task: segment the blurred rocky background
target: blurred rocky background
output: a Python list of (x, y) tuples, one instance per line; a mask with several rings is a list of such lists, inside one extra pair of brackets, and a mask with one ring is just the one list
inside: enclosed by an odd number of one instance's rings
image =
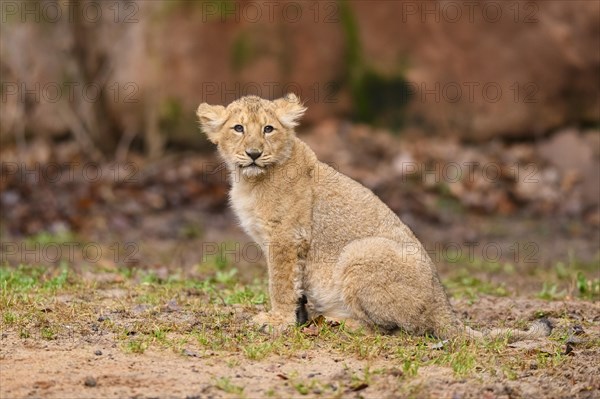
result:
[(68, 234), (99, 242), (137, 242), (142, 251), (135, 261), (145, 266), (194, 263), (199, 259), (198, 241), (244, 239), (226, 205), (227, 181), (213, 148), (198, 131), (194, 112), (200, 102), (224, 104), (249, 93), (272, 99), (292, 90), (303, 98), (309, 108), (299, 132), (321, 158), (374, 190), (427, 243), (495, 242), (505, 249), (501, 259), (521, 263), (525, 255), (508, 255), (533, 242), (537, 249), (532, 254), (535, 265), (562, 259), (580, 259), (597, 264), (600, 220), (600, 3), (591, 1), (280, 1), (260, 3), (241, 1), (41, 1), (2, 1), (0, 33), (1, 82), (0, 134), (2, 173), (0, 184), (1, 231), (4, 243), (47, 234)]

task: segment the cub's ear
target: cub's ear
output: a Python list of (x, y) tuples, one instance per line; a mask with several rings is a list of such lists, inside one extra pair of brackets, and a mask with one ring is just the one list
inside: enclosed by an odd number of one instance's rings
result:
[(206, 103), (202, 103), (198, 108), (196, 113), (199, 119), (200, 126), (202, 130), (207, 136), (210, 141), (216, 144), (218, 143), (219, 130), (226, 121), (226, 108), (220, 105), (210, 105)]
[(300, 101), (298, 97), (293, 93), (288, 93), (283, 97), (274, 101), (277, 108), (276, 111), (277, 116), (282, 125), (288, 128), (293, 128), (299, 124), (299, 120), (307, 109)]

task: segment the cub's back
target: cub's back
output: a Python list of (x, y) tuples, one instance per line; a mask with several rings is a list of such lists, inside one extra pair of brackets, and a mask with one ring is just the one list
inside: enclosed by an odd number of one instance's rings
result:
[(388, 207), (374, 194), (367, 188), (324, 163), (318, 162), (315, 170), (313, 190), (312, 241), (318, 250), (330, 252), (324, 248), (331, 248), (332, 253), (338, 253), (349, 242), (356, 239), (375, 236), (388, 238), (398, 242), (416, 242), (413, 234)]

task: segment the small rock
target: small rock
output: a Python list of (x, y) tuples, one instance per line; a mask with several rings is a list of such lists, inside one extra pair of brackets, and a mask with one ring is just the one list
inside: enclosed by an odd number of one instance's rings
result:
[(431, 345), (432, 350), (433, 349), (440, 350), (444, 348), (444, 345), (448, 343), (450, 341), (448, 340), (442, 340), (444, 341), (440, 341), (435, 344)]
[(97, 356), (101, 356), (103, 354), (101, 350), (97, 350), (93, 353)]
[(570, 335), (568, 339), (566, 341), (567, 344), (571, 344), (573, 345), (585, 343), (587, 342), (586, 340), (580, 337), (574, 335)]
[(582, 326), (580, 325), (573, 325), (571, 328), (572, 332), (574, 335), (578, 335), (585, 334), (585, 332)]
[(183, 351), (183, 355), (191, 357), (200, 357), (198, 353), (192, 351), (187, 349), (184, 349)]
[(95, 387), (97, 384), (96, 378), (89, 376), (85, 378), (84, 385), (87, 387)]
[(138, 304), (131, 309), (131, 312), (136, 315), (142, 314), (143, 313), (149, 309), (151, 308), (151, 306), (147, 304)]
[(564, 355), (573, 355), (573, 347), (568, 341), (565, 346), (565, 350), (563, 354)]
[(536, 362), (531, 362), (529, 367), (531, 371), (532, 370), (537, 370), (538, 368), (538, 366)]
[(394, 368), (389, 371), (389, 374), (395, 377), (399, 377), (403, 375), (403, 371), (399, 369), (395, 368)]
[(54, 385), (55, 385), (55, 382), (53, 381), (38, 381), (34, 383), (33, 387), (37, 389), (48, 389)]
[(566, 345), (565, 354), (571, 353), (573, 349), (572, 346), (579, 344), (582, 344), (587, 342), (586, 338), (585, 340), (586, 333), (581, 325), (573, 325), (570, 329), (570, 335), (566, 341)]
[(171, 300), (167, 302), (167, 303), (163, 308), (162, 310), (165, 312), (176, 312), (180, 310), (181, 309), (176, 300)]
[(351, 387), (350, 389), (355, 392), (363, 390), (369, 387), (369, 385), (368, 384), (363, 382), (357, 385)]

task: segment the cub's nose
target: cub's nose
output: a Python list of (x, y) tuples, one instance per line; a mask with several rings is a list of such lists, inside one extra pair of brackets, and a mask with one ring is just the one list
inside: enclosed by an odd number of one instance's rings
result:
[(254, 161), (259, 158), (262, 154), (262, 151), (261, 151), (257, 149), (248, 149), (250, 150), (246, 150), (246, 154)]

